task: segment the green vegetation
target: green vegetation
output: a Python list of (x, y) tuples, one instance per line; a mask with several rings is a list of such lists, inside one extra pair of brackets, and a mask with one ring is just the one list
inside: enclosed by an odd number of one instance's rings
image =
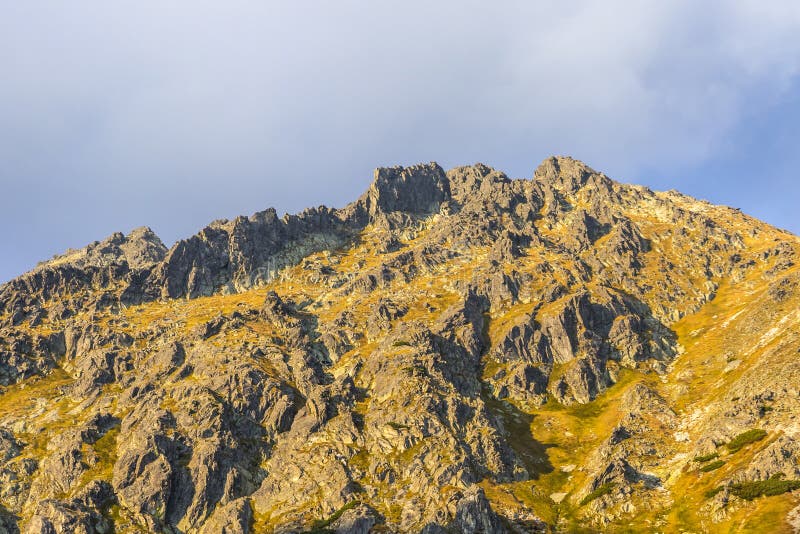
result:
[(705, 491), (704, 495), (707, 499), (711, 499), (719, 493), (724, 489), (724, 486), (719, 486), (706, 491)]
[(393, 421), (387, 423), (388, 425), (396, 430), (403, 430), (411, 428), (407, 425), (399, 423)]
[(709, 472), (718, 469), (723, 466), (726, 462), (722, 460), (717, 460), (702, 466), (699, 470), (703, 472)]
[(783, 480), (779, 478), (770, 478), (769, 480), (761, 481), (751, 481), (734, 484), (731, 487), (731, 492), (738, 497), (747, 500), (752, 500), (761, 496), (773, 496), (800, 489), (800, 480)]
[(362, 449), (351, 457), (348, 461), (348, 465), (361, 470), (366, 471), (369, 467), (370, 461), (369, 455), (367, 451)]
[(582, 499), (579, 506), (583, 506), (589, 503), (598, 498), (610, 493), (614, 489), (615, 485), (614, 483), (607, 483), (603, 484), (596, 489), (591, 492)]
[(411, 343), (407, 342), (409, 341), (402, 340), (398, 340), (392, 343), (393, 348), (394, 347), (400, 347), (407, 346), (411, 346)]
[(740, 434), (731, 440), (726, 446), (731, 452), (736, 452), (740, 450), (745, 446), (760, 440), (767, 436), (767, 432), (761, 429), (752, 429)]
[(693, 460), (693, 461), (698, 463), (702, 463), (715, 459), (719, 457), (719, 455), (717, 452), (713, 452), (705, 455), (696, 456)]
[(328, 528), (331, 524), (341, 517), (346, 511), (360, 505), (360, 501), (356, 500), (347, 503), (325, 520), (318, 520), (313, 523), (311, 530), (306, 534), (321, 534), (330, 532), (334, 532), (333, 530)]
[(96, 465), (94, 465), (82, 475), (82, 484), (85, 484), (94, 479), (111, 480), (113, 473), (113, 468), (117, 458), (117, 440), (120, 429), (118, 425), (109, 430), (92, 445), (84, 445), (85, 448), (93, 447), (97, 460)]

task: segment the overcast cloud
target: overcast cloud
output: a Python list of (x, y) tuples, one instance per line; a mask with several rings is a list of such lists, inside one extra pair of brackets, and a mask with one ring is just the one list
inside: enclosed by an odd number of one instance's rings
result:
[(527, 176), (549, 154), (570, 154), (622, 181), (641, 183), (660, 189), (674, 188), (717, 202), (735, 205), (776, 225), (800, 231), (797, 140), (800, 55), (800, 2), (685, 2), (651, 1), (558, 2), (372, 1), (303, 2), (185, 1), (141, 2), (0, 1), (0, 281), (15, 276), (57, 252), (143, 225), (149, 225), (168, 243), (194, 233), (213, 219), (251, 213), (272, 206), (289, 213), (318, 204), (341, 206), (358, 196), (370, 183), (373, 167), (435, 160), (446, 167), (483, 161), (516, 177)]

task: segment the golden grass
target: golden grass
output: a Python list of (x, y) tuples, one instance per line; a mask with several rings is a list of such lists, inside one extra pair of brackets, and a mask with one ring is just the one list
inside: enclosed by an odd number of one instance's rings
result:
[(100, 480), (111, 481), (113, 474), (113, 468), (117, 458), (117, 440), (119, 433), (119, 426), (109, 429), (100, 439), (91, 445), (84, 445), (84, 456), (91, 449), (96, 458), (96, 463), (81, 475), (81, 480), (76, 486), (76, 490), (94, 480)]

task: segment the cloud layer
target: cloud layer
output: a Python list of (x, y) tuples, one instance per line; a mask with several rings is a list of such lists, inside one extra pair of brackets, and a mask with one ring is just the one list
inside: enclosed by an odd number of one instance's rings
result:
[(619, 179), (670, 188), (737, 205), (776, 224), (800, 229), (789, 202), (800, 192), (787, 178), (798, 158), (792, 154), (800, 51), (800, 4), (793, 2), (561, 2), (244, 2), (174, 1), (168, 2), (17, 2), (4, 7), (0, 22), (0, 220), (6, 230), (0, 237), (0, 281), (18, 274), (54, 253), (140, 225), (151, 225), (167, 242), (193, 233), (209, 221), (274, 206), (283, 212), (318, 204), (341, 205), (357, 196), (369, 183), (373, 167), (436, 160), (446, 166), (483, 161), (516, 176), (529, 176), (536, 164), (550, 153), (570, 154)]

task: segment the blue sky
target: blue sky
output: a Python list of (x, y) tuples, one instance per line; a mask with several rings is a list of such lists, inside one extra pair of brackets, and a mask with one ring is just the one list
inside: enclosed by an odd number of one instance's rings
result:
[(175, 1), (165, 2), (42, 1), (0, 2), (0, 219), (0, 281), (16, 276), (56, 253), (142, 225), (150, 225), (168, 245), (212, 221), (273, 207), (289, 213), (318, 204), (341, 206), (358, 196), (370, 183), (373, 167), (435, 160), (446, 167), (482, 161), (517, 177), (529, 177), (538, 163), (550, 154), (569, 154), (619, 180), (682, 192), (736, 207), (776, 225), (800, 233), (797, 136), (800, 122), (800, 3), (787, 1), (661, 2), (493, 2), (449, 1), (317, 2)]

